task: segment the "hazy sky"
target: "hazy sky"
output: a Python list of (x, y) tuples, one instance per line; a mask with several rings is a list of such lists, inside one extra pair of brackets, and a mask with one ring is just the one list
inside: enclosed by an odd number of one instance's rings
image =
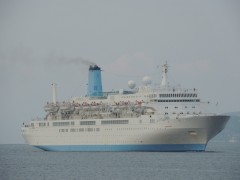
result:
[(36, 1), (28, 0), (0, 0), (0, 107), (1, 119), (0, 134), (0, 143), (23, 143), (20, 131), (21, 123), (30, 121), (32, 118), (44, 116), (43, 106), (47, 101), (51, 101), (51, 82), (58, 83), (58, 99), (63, 100), (75, 96), (86, 95), (88, 67), (77, 60), (87, 60), (97, 63), (102, 69), (103, 88), (105, 91), (114, 89), (127, 88), (127, 81), (131, 79), (136, 81), (137, 85), (141, 85), (142, 76), (150, 75), (155, 84), (161, 82), (160, 70), (156, 67), (161, 65), (167, 60), (170, 65), (169, 78), (171, 84), (179, 84), (187, 88), (197, 88), (201, 95), (202, 99), (214, 103), (218, 102), (218, 113), (240, 111), (240, 1), (228, 0), (224, 1), (218, 0), (169, 0), (121, 0), (117, 1), (111, 0), (75, 0), (42, 0)]

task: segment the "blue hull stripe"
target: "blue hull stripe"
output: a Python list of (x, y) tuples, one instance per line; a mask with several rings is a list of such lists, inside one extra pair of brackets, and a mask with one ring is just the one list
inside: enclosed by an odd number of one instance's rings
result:
[(153, 145), (149, 144), (147, 145), (51, 145), (35, 146), (35, 147), (48, 151), (159, 151), (168, 152), (189, 151), (204, 151), (206, 147), (206, 144), (167, 144)]

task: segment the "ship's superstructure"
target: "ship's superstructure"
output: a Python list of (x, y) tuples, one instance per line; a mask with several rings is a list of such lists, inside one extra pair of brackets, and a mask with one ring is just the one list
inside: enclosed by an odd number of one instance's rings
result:
[(52, 84), (53, 102), (45, 104), (44, 109), (47, 113), (45, 118), (32, 120), (29, 124), (25, 124), (22, 128), (22, 135), (27, 143), (45, 150), (58, 151), (204, 151), (209, 140), (223, 130), (229, 118), (228, 116), (219, 115), (208, 113), (204, 110), (207, 103), (202, 102), (199, 97), (196, 89), (183, 89), (179, 86), (175, 87), (171, 87), (167, 81), (168, 65), (167, 63), (163, 65), (162, 78), (162, 84), (158, 87), (151, 87), (151, 78), (147, 76), (143, 78), (143, 86), (135, 88), (136, 84), (131, 79), (128, 83), (130, 90), (127, 91), (123, 90), (106, 92), (102, 92), (101, 68), (96, 65), (89, 66), (88, 92), (86, 97), (75, 97), (67, 101), (61, 102), (57, 102), (56, 84)]

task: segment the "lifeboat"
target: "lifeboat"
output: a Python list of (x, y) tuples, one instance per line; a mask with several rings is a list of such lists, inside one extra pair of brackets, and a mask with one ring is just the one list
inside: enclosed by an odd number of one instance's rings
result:
[(143, 114), (143, 113), (146, 108), (145, 106), (135, 106), (133, 109), (134, 112)]
[(117, 107), (118, 108), (115, 108), (111, 111), (114, 113), (121, 113), (121, 109)]
[(155, 110), (154, 108), (150, 107), (146, 107), (146, 109), (144, 111), (145, 114), (150, 114), (148, 115), (153, 114), (154, 114)]
[(82, 108), (82, 107), (79, 103), (75, 103), (74, 100), (71, 105), (74, 106), (75, 110), (78, 110)]
[(47, 112), (53, 113), (58, 111), (59, 107), (59, 106), (53, 103), (48, 103), (44, 106), (44, 110)]
[(60, 106), (60, 110), (61, 110), (65, 112), (70, 112), (74, 111), (74, 107), (71, 103), (63, 102)]

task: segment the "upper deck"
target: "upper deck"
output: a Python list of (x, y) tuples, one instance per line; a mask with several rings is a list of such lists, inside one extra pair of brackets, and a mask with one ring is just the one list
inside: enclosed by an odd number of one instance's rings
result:
[[(53, 120), (62, 119), (97, 119), (114, 118), (137, 117), (144, 115), (169, 115), (177, 116), (186, 114), (187, 115), (195, 115), (204, 113), (204, 108), (201, 107), (207, 103), (202, 103), (198, 95), (197, 89), (184, 89), (179, 86), (170, 86), (167, 79), (168, 67), (167, 63), (163, 65), (162, 76), (162, 82), (160, 86), (152, 86), (150, 77), (143, 77), (143, 86), (135, 88), (135, 84), (133, 80), (128, 81), (130, 90), (125, 90), (102, 92), (100, 96), (92, 96), (88, 95), (80, 97), (74, 97), (69, 100), (61, 102), (57, 102), (55, 97), (56, 93), (56, 87), (53, 85), (53, 102), (47, 104), (44, 108), (47, 114), (45, 119)], [(96, 79), (92, 78), (91, 79), (93, 86)]]

